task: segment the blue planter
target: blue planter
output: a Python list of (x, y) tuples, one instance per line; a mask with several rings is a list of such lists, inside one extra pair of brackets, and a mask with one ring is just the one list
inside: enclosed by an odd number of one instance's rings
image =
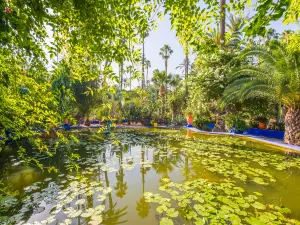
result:
[(64, 131), (65, 130), (70, 130), (71, 129), (71, 125), (69, 124), (63, 124)]
[(270, 138), (280, 139), (284, 139), (284, 133), (283, 131), (271, 130), (262, 129), (254, 128), (249, 128), (246, 132), (246, 134), (251, 135), (258, 136), (262, 136)]

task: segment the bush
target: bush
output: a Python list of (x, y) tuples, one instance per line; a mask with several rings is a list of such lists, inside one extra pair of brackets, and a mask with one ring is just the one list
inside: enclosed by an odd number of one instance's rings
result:
[(173, 122), (175, 126), (182, 126), (186, 123), (186, 119), (183, 115), (179, 115), (179, 116), (174, 117)]
[(225, 123), (227, 128), (229, 129), (233, 129), (237, 131), (244, 131), (248, 128), (247, 127), (245, 120), (239, 115), (230, 115), (232, 114), (225, 116)]
[(207, 131), (211, 131), (211, 129), (206, 126), (205, 125), (205, 124), (216, 123), (214, 122), (213, 122), (210, 120), (211, 119), (205, 116), (198, 116), (194, 119), (194, 123), (196, 124), (196, 127), (202, 130)]

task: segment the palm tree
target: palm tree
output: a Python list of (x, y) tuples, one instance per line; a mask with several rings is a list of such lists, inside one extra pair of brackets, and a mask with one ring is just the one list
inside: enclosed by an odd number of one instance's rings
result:
[(145, 68), (145, 39), (149, 34), (146, 32), (144, 32), (142, 38), (143, 38), (142, 43), (142, 88), (144, 88), (145, 84), (145, 76), (144, 72)]
[(212, 31), (207, 34), (207, 35), (209, 38), (210, 39), (216, 44), (219, 45), (220, 43), (220, 32), (215, 28), (213, 28)]
[(243, 38), (242, 37), (242, 30), (245, 25), (245, 18), (241, 16), (237, 16), (233, 14), (230, 14), (228, 17), (228, 23), (226, 23), (226, 25), (228, 29), (228, 34), (229, 32), (231, 36), (229, 40), (228, 41), (227, 45), (235, 49), (239, 46), (239, 44)]
[[(159, 55), (164, 59), (165, 63), (165, 71), (166, 77), (168, 73), (167, 74), (168, 69), (167, 71), (168, 67), (168, 60), (173, 52), (173, 51), (170, 46), (165, 44), (160, 50), (160, 51)], [(166, 90), (165, 90), (166, 92), (165, 97), (167, 102), (167, 82), (166, 84)]]
[(182, 63), (177, 66), (176, 69), (180, 69), (182, 70), (182, 74), (185, 74), (185, 87), (186, 91), (185, 96), (187, 100), (188, 94), (188, 86), (187, 82), (189, 70), (190, 71), (192, 70), (192, 66), (189, 60), (188, 54), (186, 54), (186, 56)]
[(170, 85), (175, 93), (176, 93), (179, 88), (180, 88), (182, 80), (181, 76), (178, 74), (174, 75), (170, 74), (168, 75), (171, 76)]
[(148, 82), (148, 72), (150, 71), (148, 71), (151, 66), (151, 64), (150, 60), (145, 60), (145, 64), (147, 72), (146, 77), (146, 86)]
[(284, 139), (286, 143), (297, 145), (300, 145), (300, 81), (299, 76), (300, 64), (300, 60), (298, 55), (287, 52), (283, 45), (276, 43), (271, 43), (269, 49), (259, 48), (255, 48), (245, 51), (242, 55), (242, 57), (260, 56), (261, 62), (259, 66), (254, 65), (246, 66), (240, 68), (232, 74), (232, 82), (226, 87), (220, 104), (225, 105), (231, 102), (244, 101), (250, 98), (259, 97), (264, 97), (273, 101), (279, 105), (279, 108), (284, 107), (286, 112), (285, 117), (285, 135)]
[(167, 86), (171, 79), (171, 75), (166, 76), (166, 74), (165, 72), (161, 72), (157, 69), (156, 68), (153, 72), (153, 76), (152, 81), (156, 87), (160, 88), (159, 89), (158, 93), (159, 93), (163, 100), (162, 113), (164, 118), (165, 109), (166, 99), (167, 98), (165, 98)]
[(226, 3), (226, 0), (220, 0), (220, 42), (221, 46), (224, 46), (225, 44), (225, 26), (226, 12), (225, 7), (224, 7)]
[(120, 86), (120, 90), (124, 89), (123, 88), (123, 81), (124, 81), (123, 77), (124, 71), (124, 67), (123, 63), (120, 63), (119, 66), (119, 74)]

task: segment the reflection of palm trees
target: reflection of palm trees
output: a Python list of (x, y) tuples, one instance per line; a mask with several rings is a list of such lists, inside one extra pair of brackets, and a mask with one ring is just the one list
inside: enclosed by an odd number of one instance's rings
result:
[[(142, 218), (144, 218), (148, 216), (150, 209), (151, 208), (148, 202), (146, 202), (144, 195), (140, 198), (140, 199), (137, 203), (136, 209), (138, 213), (138, 215)], [(151, 169), (149, 168), (145, 168), (144, 164), (145, 160), (145, 152), (143, 149), (141, 152), (141, 166), (140, 171), (142, 175), (142, 193), (144, 194), (145, 190), (145, 177), (146, 173)]]
[(167, 144), (165, 144), (162, 149), (161, 148), (159, 154), (154, 155), (153, 158), (153, 167), (157, 173), (162, 174), (162, 177), (165, 178), (169, 178), (169, 177), (168, 173), (173, 171), (174, 170), (174, 166), (177, 166), (177, 164), (181, 159), (180, 155), (178, 154), (173, 154), (169, 155), (168, 152), (167, 148)]
[[(116, 191), (116, 196), (120, 198), (123, 198), (124, 195), (126, 195), (126, 191), (128, 187), (126, 182), (124, 182), (124, 177), (125, 175), (123, 167), (121, 165), (123, 160), (123, 147), (122, 145), (120, 151), (117, 152), (117, 155), (119, 152), (119, 171), (117, 172), (116, 173), (117, 184), (116, 185), (114, 188)], [(128, 151), (128, 147), (126, 148), (124, 148), (124, 149)]]
[[(117, 203), (113, 203), (112, 195), (111, 191), (109, 194), (108, 192), (108, 201), (109, 209), (103, 212), (103, 220), (102, 224), (108, 224), (112, 225), (116, 224), (120, 224), (128, 222), (127, 220), (119, 221), (121, 217), (122, 217), (127, 214), (126, 210), (128, 207), (129, 206), (125, 206), (125, 207), (121, 209), (117, 209)], [(108, 176), (108, 172), (106, 171), (104, 171), (105, 177), (105, 181), (106, 187), (110, 187)], [(103, 153), (103, 162), (106, 163), (106, 161), (105, 150)], [(106, 204), (106, 201), (105, 202)]]
[(185, 175), (185, 181), (188, 181), (189, 179), (190, 172), (189, 167), (189, 160), (187, 155), (185, 155), (184, 166), (184, 168), (182, 168), (182, 173), (184, 177)]

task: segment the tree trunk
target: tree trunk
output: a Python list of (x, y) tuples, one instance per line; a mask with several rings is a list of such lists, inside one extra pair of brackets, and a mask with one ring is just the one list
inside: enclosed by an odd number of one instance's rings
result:
[(148, 86), (148, 71), (149, 67), (147, 66), (146, 70), (147, 68), (146, 79), (146, 86)]
[(189, 63), (189, 58), (187, 53), (186, 53), (185, 72), (185, 102), (187, 106), (188, 91), (188, 86), (187, 82), (188, 78), (188, 74), (189, 70), (188, 72), (189, 67), (188, 69)]
[(224, 118), (219, 114), (217, 114), (216, 117), (216, 122), (215, 126), (212, 131), (215, 132), (224, 132), (226, 131)]
[(131, 86), (132, 72), (130, 67), (130, 73), (129, 86), (129, 87), (131, 91)]
[(120, 90), (123, 90), (123, 78), (124, 70), (123, 63), (121, 64), (120, 73)]
[(226, 16), (226, 12), (224, 6), (226, 4), (226, 0), (220, 0), (220, 42), (221, 46), (224, 46), (225, 44), (225, 29), (226, 23), (225, 25)]
[(288, 108), (288, 109), (285, 116), (285, 132), (284, 141), (289, 144), (296, 145), (300, 146), (300, 108), (295, 109), (291, 108)]
[(168, 62), (166, 58), (165, 63), (165, 67), (166, 79), (165, 84), (166, 82), (165, 86), (166, 84), (165, 91), (165, 115), (167, 111), (166, 102), (167, 104), (167, 100), (168, 86), (168, 81), (167, 76), (168, 76), (167, 72)]
[(145, 62), (145, 55), (144, 46), (144, 42), (145, 38), (143, 36), (143, 45), (142, 49), (143, 47), (142, 52), (143, 50), (142, 57), (142, 89), (144, 89), (145, 83), (145, 76), (144, 72), (145, 68), (144, 69), (145, 65), (144, 66)]

